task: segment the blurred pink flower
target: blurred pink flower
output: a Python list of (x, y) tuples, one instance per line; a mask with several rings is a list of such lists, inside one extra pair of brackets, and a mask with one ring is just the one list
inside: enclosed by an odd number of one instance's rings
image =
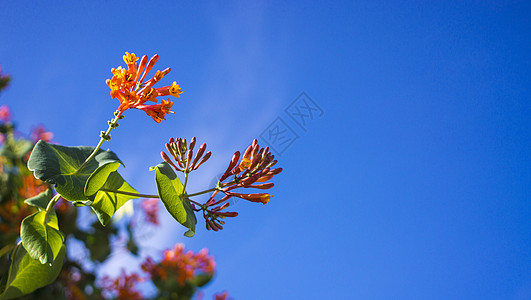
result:
[(159, 225), (158, 214), (159, 210), (159, 206), (158, 205), (159, 199), (155, 198), (151, 198), (149, 199), (145, 199), (141, 204), (141, 206), (144, 211), (146, 219), (146, 221), (154, 225)]
[(43, 140), (45, 142), (50, 142), (53, 138), (54, 134), (52, 132), (48, 131), (45, 130), (44, 126), (41, 125), (35, 128), (34, 128), (31, 134), (31, 138), (35, 143), (39, 141), (39, 140)]
[(0, 121), (5, 122), (10, 122), (11, 120), (11, 114), (7, 105), (4, 105), (0, 106)]

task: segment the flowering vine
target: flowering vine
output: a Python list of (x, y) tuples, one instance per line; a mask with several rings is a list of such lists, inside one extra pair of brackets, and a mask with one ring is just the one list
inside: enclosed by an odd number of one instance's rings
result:
[[(225, 224), (224, 219), (237, 216), (239, 212), (227, 211), (231, 204), (228, 200), (233, 197), (264, 204), (270, 202), (271, 194), (264, 191), (275, 187), (272, 178), (282, 172), (282, 168), (274, 168), (277, 162), (268, 147), (262, 148), (255, 139), (243, 153), (236, 151), (216, 186), (195, 192), (187, 192), (189, 175), (208, 161), (212, 154), (204, 143), (196, 147), (197, 139), (170, 138), (161, 156), (163, 161), (149, 169), (155, 173), (156, 195), (141, 194), (127, 182), (117, 169), (124, 164), (113, 151), (101, 149), (103, 143), (111, 139), (110, 133), (119, 126), (118, 122), (124, 118), (124, 112), (130, 109), (141, 109), (156, 122), (161, 123), (171, 111), (173, 104), (172, 99), (157, 99), (166, 96), (179, 98), (183, 91), (177, 82), (161, 87), (154, 86), (170, 72), (170, 68), (158, 70), (151, 76), (149, 74), (159, 59), (158, 54), (149, 58), (145, 55), (139, 58), (133, 53), (126, 52), (123, 59), (127, 67), (111, 68), (112, 78), (106, 80), (112, 99), (118, 99), (120, 103), (112, 119), (108, 121), (108, 129), (100, 132), (100, 140), (95, 147), (84, 146), (72, 147), (50, 143), (51, 133), (37, 127), (34, 136), (37, 141), (27, 161), (27, 168), (34, 174), (25, 178), (27, 186), (36, 185), (41, 187), (24, 196), (33, 213), (20, 215), (24, 218), (20, 224), (20, 242), (12, 244), (6, 251), (10, 251), (11, 262), (10, 273), (0, 295), (0, 299), (8, 299), (26, 294), (51, 283), (59, 276), (66, 255), (65, 234), (59, 226), (58, 216), (66, 203), (90, 207), (102, 225), (106, 226), (118, 209), (131, 199), (148, 198), (142, 205), (146, 213), (146, 220), (153, 224), (159, 224), (156, 216), (158, 199), (174, 219), (186, 228), (185, 236), (194, 237), (197, 222), (196, 213), (202, 214), (207, 230), (220, 231)], [(185, 286), (193, 280), (209, 281), (214, 271), (213, 261), (204, 250), (196, 254), (184, 252), (182, 244), (164, 253), (164, 258), (159, 264), (148, 258), (141, 268), (155, 281), (172, 277), (179, 286)], [(124, 274), (119, 279), (111, 280), (103, 289), (116, 291), (119, 298), (136, 299), (141, 295), (132, 287), (141, 277)], [(42, 272), (48, 274), (43, 280), (20, 283), (17, 279), (28, 275), (20, 272)], [(9, 111), (0, 106), (0, 120), (10, 120)], [(201, 203), (193, 198), (205, 194), (211, 194), (205, 202)], [(215, 298), (225, 299), (228, 295), (222, 294)], [(175, 276), (171, 275), (175, 269), (181, 270)], [(183, 181), (179, 178), (178, 173), (182, 173)], [(193, 286), (201, 286), (196, 281)]]

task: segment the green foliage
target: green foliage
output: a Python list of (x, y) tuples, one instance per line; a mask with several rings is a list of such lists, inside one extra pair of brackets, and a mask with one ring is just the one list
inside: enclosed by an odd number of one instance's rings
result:
[(54, 261), (50, 264), (42, 264), (37, 260), (33, 259), (19, 243), (13, 252), (12, 262), (9, 269), (6, 285), (4, 291), (0, 296), (0, 300), (5, 300), (19, 297), (32, 292), (38, 288), (48, 285), (55, 281), (61, 271), (66, 254), (66, 251), (64, 245), (60, 248), (59, 252)]
[(196, 275), (191, 281), (190, 279), (190, 284), (200, 287), (204, 286), (210, 282), (213, 277), (213, 275), (208, 273), (203, 273)]
[(0, 150), (0, 156), (3, 156), (11, 160), (17, 159), (21, 159), (28, 151), (32, 149), (33, 145), (34, 144), (30, 141), (22, 139), (18, 140), (14, 140), (9, 143), (5, 143)]
[(156, 170), (156, 182), (159, 195), (168, 212), (180, 223), (184, 226), (189, 229), (184, 235), (191, 238), (195, 233), (195, 227), (197, 220), (195, 214), (189, 201), (185, 197), (185, 191), (183, 185), (169, 164), (165, 162), (163, 162), (158, 165), (150, 169), (152, 170)]
[(48, 204), (52, 198), (52, 194), (51, 189), (47, 189), (47, 190), (33, 197), (26, 199), (24, 202), (29, 205), (39, 208), (39, 210), (46, 210), (46, 208)]
[[(35, 177), (48, 183), (55, 184), (55, 189), (65, 199), (71, 201), (84, 201), (89, 199), (85, 194), (85, 186), (89, 178), (96, 171), (98, 171), (89, 189), (92, 193), (94, 187), (102, 183), (104, 175), (110, 173), (107, 164), (113, 164), (111, 170), (115, 165), (115, 163), (121, 163), (117, 156), (111, 151), (98, 150), (96, 155), (81, 169), (84, 162), (89, 156), (95, 148), (86, 146), (68, 147), (57, 145), (47, 143), (41, 140), (35, 145), (28, 162), (28, 168), (34, 172)], [(100, 168), (104, 169), (103, 171), (97, 170)]]
[(98, 192), (98, 190), (102, 188), (105, 184), (107, 180), (111, 173), (116, 171), (120, 165), (119, 161), (114, 163), (110, 163), (103, 165), (94, 171), (89, 177), (87, 181), (85, 186), (84, 191), (85, 196), (91, 196)]
[(60, 250), (63, 245), (64, 237), (58, 229), (58, 223), (55, 211), (49, 211), (51, 212), (41, 211), (27, 217), (22, 221), (21, 230), (21, 236), (22, 244), (32, 258), (37, 259), (44, 264), (49, 264), (56, 258)]
[(134, 196), (116, 193), (111, 191), (117, 191), (133, 193), (138, 193), (135, 189), (130, 186), (121, 176), (118, 172), (112, 172), (108, 176), (107, 180), (103, 186), (98, 189), (103, 189), (96, 192), (96, 195), (91, 197), (93, 201), (91, 207), (96, 214), (99, 220), (103, 226), (106, 226), (116, 211), (129, 200), (132, 199), (138, 198), (138, 196)]

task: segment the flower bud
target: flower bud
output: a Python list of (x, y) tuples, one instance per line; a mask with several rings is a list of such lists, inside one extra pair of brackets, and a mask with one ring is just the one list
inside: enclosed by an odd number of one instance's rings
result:
[(194, 170), (196, 169), (195, 166), (198, 161), (203, 154), (206, 148), (206, 144), (204, 142), (199, 148), (199, 150), (197, 152), (193, 162), (191, 166), (191, 169)]
[(196, 166), (195, 166), (193, 170), (195, 170), (205, 162), (209, 159), (212, 153), (211, 152), (207, 152), (206, 154)]
[(236, 151), (233, 156), (226, 171), (225, 172), (219, 180), (219, 182), (221, 182), (225, 180), (230, 174), (230, 173), (236, 165), (240, 157), (240, 152), (238, 151)]
[(236, 212), (221, 212), (219, 213), (216, 214), (223, 217), (234, 217), (238, 216), (238, 213)]
[(189, 147), (190, 150), (193, 150), (194, 147), (196, 142), (196, 137), (193, 137), (191, 140)]
[(272, 182), (268, 183), (266, 183), (255, 185), (251, 185), (247, 187), (251, 188), (264, 189), (269, 189), (273, 187), (274, 187), (274, 183), (270, 183)]
[(175, 169), (179, 171), (181, 171), (181, 169), (180, 169), (176, 166), (175, 165), (167, 155), (165, 152), (161, 151), (161, 153), (160, 153), (163, 160), (169, 164)]
[(186, 172), (190, 172), (191, 170), (191, 168), (189, 168), (192, 158), (193, 153), (192, 149), (191, 149), (187, 150), (186, 166), (185, 169)]

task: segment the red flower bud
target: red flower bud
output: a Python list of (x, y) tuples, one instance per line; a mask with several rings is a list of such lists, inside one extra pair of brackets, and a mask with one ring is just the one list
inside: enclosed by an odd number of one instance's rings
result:
[(201, 165), (209, 159), (212, 153), (211, 152), (207, 152), (206, 154), (201, 160), (193, 169), (194, 170), (195, 170)]
[(250, 188), (265, 189), (269, 189), (273, 187), (274, 187), (274, 183), (262, 183), (264, 184), (253, 185), (247, 186)]
[(195, 167), (196, 164), (203, 154), (206, 148), (206, 144), (204, 142), (200, 147), (197, 153), (196, 154), (194, 161), (192, 162), (191, 169), (193, 170), (197, 169)]
[(219, 182), (221, 182), (225, 180), (230, 174), (230, 173), (232, 170), (236, 165), (240, 157), (240, 152), (238, 151), (236, 151), (233, 156), (226, 171), (225, 172), (219, 180)]
[(190, 150), (193, 150), (194, 147), (196, 142), (196, 137), (193, 137), (191, 140), (189, 147)]
[(182, 171), (176, 166), (175, 165), (167, 155), (165, 152), (161, 151), (161, 153), (160, 153), (163, 160), (169, 164), (175, 169), (178, 171)]
[(187, 152), (186, 165), (185, 170), (186, 172), (190, 172), (191, 170), (191, 168), (189, 168), (192, 158), (193, 153), (192, 150), (193, 149), (188, 149)]
[(238, 216), (238, 213), (236, 212), (221, 212), (219, 213), (216, 214), (223, 217), (234, 217)]

